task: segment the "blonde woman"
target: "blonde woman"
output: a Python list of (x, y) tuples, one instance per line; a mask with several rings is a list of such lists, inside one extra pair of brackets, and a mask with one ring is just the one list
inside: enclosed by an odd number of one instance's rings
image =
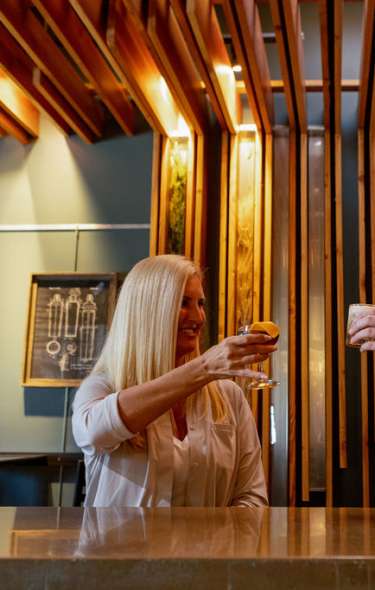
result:
[(270, 337), (260, 334), (228, 337), (202, 354), (199, 353), (199, 337), (205, 322), (204, 297), (200, 270), (188, 259), (174, 255), (163, 255), (144, 259), (134, 266), (124, 281), (108, 337), (100, 357), (90, 376), (83, 382), (76, 395), (73, 408), (73, 431), (76, 442), (84, 451), (86, 472), (86, 506), (245, 506), (266, 505), (267, 499), (259, 442), (254, 421), (241, 389), (226, 377), (234, 370), (243, 370), (244, 375), (249, 374), (248, 364), (264, 359), (275, 350)]

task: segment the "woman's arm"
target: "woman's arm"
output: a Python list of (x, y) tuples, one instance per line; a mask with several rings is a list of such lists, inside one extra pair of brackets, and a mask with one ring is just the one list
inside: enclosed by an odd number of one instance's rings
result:
[(248, 369), (249, 364), (263, 360), (272, 352), (276, 350), (276, 346), (266, 343), (272, 338), (263, 334), (249, 334), (249, 335), (229, 337), (200, 356), (156, 379), (144, 384), (131, 387), (121, 391), (118, 397), (119, 414), (127, 428), (135, 433), (142, 431), (149, 424), (177, 403), (183, 400), (209, 382), (218, 378), (222, 379), (230, 375), (232, 370), (243, 371), (243, 376), (251, 376), (254, 372)]
[(269, 337), (257, 334), (227, 338), (195, 359), (150, 382), (130, 387), (119, 392), (113, 392), (103, 376), (92, 375), (83, 382), (76, 395), (73, 406), (73, 432), (77, 445), (83, 448), (93, 448), (111, 451), (123, 441), (133, 437), (135, 433), (142, 432), (148, 424), (155, 420), (178, 402), (183, 400), (210, 381), (218, 377), (224, 378), (226, 370), (243, 370), (245, 376), (252, 372), (244, 367), (263, 358), (276, 348), (272, 345), (266, 344)]

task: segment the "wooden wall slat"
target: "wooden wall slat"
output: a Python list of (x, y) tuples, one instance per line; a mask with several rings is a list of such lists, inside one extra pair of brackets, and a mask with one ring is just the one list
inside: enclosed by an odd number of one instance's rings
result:
[(375, 4), (374, 0), (366, 0), (364, 3), (362, 31), (362, 49), (361, 54), (360, 77), (358, 113), (358, 126), (361, 130), (365, 126), (366, 112), (370, 89), (369, 88), (368, 81), (370, 77), (372, 62), (372, 54), (373, 40), (375, 33)]
[(330, 92), (330, 84), (331, 74), (330, 70), (329, 47), (328, 15), (328, 6), (327, 4), (328, 0), (321, 0), (319, 5), (320, 13), (320, 26), (321, 48), (321, 60), (322, 66), (323, 88), (324, 112), (324, 123), (325, 129), (330, 129), (330, 103), (331, 99)]
[[(255, 198), (254, 205), (254, 225), (253, 252), (254, 268), (253, 273), (252, 318), (253, 322), (262, 319), (262, 272), (263, 216), (263, 177), (262, 172), (263, 164), (262, 141), (258, 134), (256, 136), (254, 166), (254, 194)], [(264, 396), (264, 392), (260, 393), (257, 389), (251, 392), (251, 405), (255, 420), (260, 428), (259, 401), (259, 396)], [(267, 392), (264, 405), (269, 407), (269, 392)], [(268, 457), (266, 453), (266, 470), (269, 470), (267, 461)], [(269, 423), (265, 428), (268, 432)], [(267, 431), (264, 436), (267, 437)], [(262, 435), (262, 443), (264, 442)]]
[(237, 305), (236, 288), (236, 256), (237, 234), (237, 177), (238, 155), (238, 136), (234, 135), (230, 137), (230, 143), (229, 150), (230, 154), (229, 163), (229, 200), (228, 223), (228, 251), (227, 282), (228, 286), (227, 293), (227, 335), (232, 335), (236, 333), (236, 309)]
[(300, 205), (301, 245), (300, 268), (301, 283), (300, 287), (301, 293), (301, 320), (300, 324), (301, 354), (301, 418), (302, 470), (301, 474), (302, 480), (302, 501), (309, 501), (310, 495), (310, 411), (309, 388), (309, 216), (307, 162), (308, 157), (307, 138), (306, 134), (302, 133), (300, 137), (300, 166), (301, 170), (300, 189), (301, 200)]
[[(372, 303), (375, 303), (375, 155), (373, 147), (375, 144), (375, 109), (373, 105), (371, 114), (370, 135), (370, 152), (369, 156), (370, 162), (370, 208), (371, 216), (369, 229), (370, 231), (370, 245), (371, 259), (367, 265), (367, 267), (371, 274), (371, 278), (370, 282), (371, 286)], [(373, 370), (374, 384), (375, 382), (375, 362), (373, 362)], [(375, 388), (374, 386), (373, 397), (374, 408), (375, 406)], [(375, 435), (375, 411), (374, 413), (374, 437)], [(375, 85), (375, 79), (374, 81), (374, 87)]]
[(194, 260), (200, 267), (204, 268), (206, 259), (205, 254), (206, 246), (207, 212), (206, 170), (206, 160), (205, 156), (206, 142), (206, 138), (201, 135), (197, 135), (196, 142), (196, 167), (195, 204), (194, 239)]
[(227, 277), (228, 255), (228, 245), (229, 241), (228, 230), (228, 201), (229, 179), (229, 170), (228, 161), (230, 145), (230, 137), (228, 133), (224, 131), (221, 135), (221, 154), (220, 177), (220, 234), (219, 265), (219, 299), (218, 322), (219, 342), (227, 335)]
[(336, 237), (336, 289), (337, 333), (338, 379), (339, 413), (339, 464), (342, 469), (348, 467), (347, 456), (347, 416), (346, 393), (345, 343), (345, 334), (346, 324), (344, 298), (344, 275), (343, 242), (342, 179), (342, 143), (341, 134), (335, 133), (335, 203)]
[(184, 251), (186, 256), (190, 258), (194, 258), (194, 243), (195, 223), (194, 215), (195, 207), (196, 186), (197, 178), (197, 140), (195, 134), (191, 134), (189, 138), (189, 148), (187, 168), (188, 168), (187, 173), (186, 199), (185, 208), (185, 244)]
[[(263, 254), (264, 258), (263, 267), (263, 319), (268, 320), (272, 319), (271, 289), (272, 277), (272, 177), (273, 155), (273, 139), (271, 134), (266, 134), (263, 139), (264, 143), (264, 215)], [(262, 455), (266, 481), (269, 487), (270, 475), (270, 416), (271, 394), (271, 390), (264, 390), (262, 397)], [(264, 365), (265, 372), (269, 375), (271, 374), (271, 362), (268, 360)]]
[(333, 4), (334, 8), (334, 87), (333, 85), (334, 93), (334, 100), (335, 104), (334, 108), (335, 118), (335, 133), (341, 132), (341, 88), (342, 66), (342, 30), (343, 26), (342, 19), (343, 15), (342, 14), (343, 11), (342, 2), (335, 1)]
[(296, 318), (297, 308), (296, 304), (297, 290), (297, 280), (296, 276), (297, 270), (297, 194), (296, 178), (297, 156), (296, 137), (295, 132), (290, 130), (290, 144), (289, 195), (289, 294), (288, 298), (289, 316), (288, 330), (289, 336), (288, 359), (288, 377), (289, 381), (288, 386), (289, 391), (288, 408), (289, 413), (288, 432), (288, 497), (290, 506), (295, 506), (296, 502), (296, 480), (297, 458), (296, 454), (297, 434), (296, 430), (297, 424), (296, 391), (297, 359), (297, 323)]
[[(365, 203), (365, 149), (364, 130), (358, 130), (358, 195), (359, 249), (359, 300), (362, 304), (367, 302), (366, 281), (366, 243), (367, 225)], [(369, 416), (368, 375), (368, 354), (360, 354), (361, 372), (361, 433), (362, 467), (362, 502), (365, 507), (370, 506), (370, 486), (369, 463)]]
[(333, 360), (332, 351), (333, 340), (332, 333), (332, 303), (333, 299), (332, 286), (332, 254), (331, 231), (332, 218), (331, 201), (331, 152), (330, 131), (326, 128), (325, 135), (325, 164), (324, 177), (325, 199), (325, 208), (324, 213), (325, 217), (324, 230), (324, 259), (325, 282), (324, 286), (325, 302), (325, 381), (326, 443), (326, 506), (329, 507), (333, 505), (333, 379), (332, 364)]
[(162, 135), (154, 131), (153, 138), (152, 174), (151, 201), (150, 238), (149, 247), (150, 256), (156, 256), (159, 250), (158, 246), (159, 232), (159, 218), (160, 196), (161, 164)]
[(299, 126), (301, 133), (306, 133), (307, 127), (306, 102), (304, 82), (303, 61), (303, 50), (301, 34), (301, 23), (300, 12), (298, 4), (298, 0), (283, 0), (282, 4), (284, 15), (284, 20), (286, 29), (285, 33), (287, 38), (288, 52), (290, 59), (289, 70), (292, 76), (294, 93)]
[(168, 221), (169, 214), (168, 209), (169, 203), (168, 199), (169, 175), (169, 165), (171, 142), (168, 138), (160, 136), (162, 137), (161, 150), (161, 160), (160, 183), (159, 210), (159, 226), (158, 249), (158, 254), (164, 254), (168, 252)]

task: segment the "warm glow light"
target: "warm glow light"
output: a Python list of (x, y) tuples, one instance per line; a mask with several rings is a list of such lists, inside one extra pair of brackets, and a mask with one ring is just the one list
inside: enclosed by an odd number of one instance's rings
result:
[(215, 67), (215, 69), (216, 73), (222, 75), (231, 75), (233, 78), (233, 71), (231, 66), (224, 64), (220, 64)]
[(234, 72), (238, 73), (242, 71), (242, 68), (240, 64), (235, 64), (232, 68), (233, 72)]
[(254, 123), (250, 123), (248, 124), (241, 124), (237, 126), (237, 132), (244, 132), (249, 131), (256, 132), (257, 130), (257, 128), (255, 124)]
[(190, 130), (185, 120), (181, 114), (179, 114), (177, 118), (177, 128), (173, 130), (170, 134), (170, 137), (175, 138), (181, 138), (185, 137), (186, 138), (190, 136)]
[(166, 82), (164, 78), (162, 76), (160, 79), (160, 86), (161, 92), (163, 96), (164, 100), (170, 101), (170, 92)]

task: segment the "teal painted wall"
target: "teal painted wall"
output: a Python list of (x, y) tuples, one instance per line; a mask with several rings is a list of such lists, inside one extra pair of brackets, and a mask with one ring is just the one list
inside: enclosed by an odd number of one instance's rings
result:
[[(121, 224), (148, 224), (150, 216), (151, 169), (152, 163), (152, 132), (129, 138), (119, 137), (88, 146), (76, 137), (65, 138), (46, 118), (42, 118), (40, 138), (29, 146), (23, 146), (11, 138), (0, 139), (0, 226), (20, 224), (74, 224), (78, 223)], [(64, 231), (44, 232), (2, 232), (0, 236), (0, 451), (25, 451), (48, 452), (77, 450), (71, 434), (69, 417), (65, 434), (64, 411), (69, 416), (74, 390), (38, 388), (23, 388), (21, 384), (30, 277), (32, 273), (74, 270), (77, 233)], [(126, 272), (140, 259), (149, 254), (149, 231), (145, 229), (79, 232), (77, 270), (81, 272)]]

